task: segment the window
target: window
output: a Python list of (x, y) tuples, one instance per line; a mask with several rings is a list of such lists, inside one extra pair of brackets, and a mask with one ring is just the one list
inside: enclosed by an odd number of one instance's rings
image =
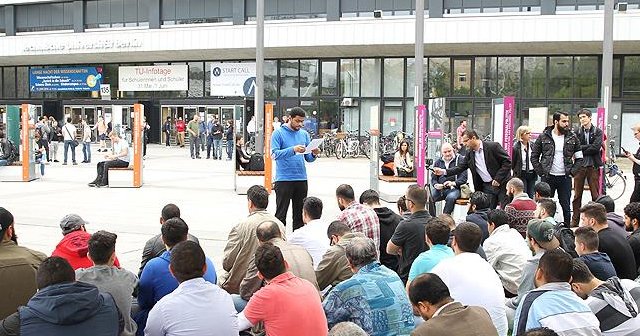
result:
[(624, 58), (623, 75), (623, 97), (640, 97), (640, 56), (628, 56)]
[(383, 110), (381, 116), (382, 128), (381, 130), (383, 135), (387, 135), (393, 131), (401, 131), (403, 128), (403, 114), (402, 101), (385, 101)]
[(361, 97), (380, 97), (381, 82), (381, 59), (361, 59), (362, 67), (362, 81), (361, 79), (362, 86)]
[(497, 96), (520, 96), (520, 82), (521, 72), (520, 67), (521, 57), (498, 57), (498, 87)]
[(298, 97), (298, 87), (299, 89), (298, 80), (298, 60), (281, 60), (280, 63), (280, 93), (281, 97)]
[(384, 97), (403, 97), (404, 77), (404, 59), (400, 58), (388, 58), (384, 60)]
[(546, 57), (524, 57), (523, 78), (523, 97), (545, 97), (546, 91)]
[(321, 64), (322, 72), (322, 76), (321, 80), (322, 86), (321, 91), (321, 95), (335, 96), (338, 95), (337, 84), (337, 61), (323, 61)]
[(475, 57), (474, 76), (474, 96), (483, 97), (494, 97), (497, 93), (497, 57)]
[(15, 78), (16, 72), (15, 67), (4, 67), (3, 72), (3, 98), (16, 98), (16, 83)]
[(621, 97), (621, 91), (620, 93), (621, 85), (621, 79), (622, 81), (621, 72), (621, 62), (622, 58), (615, 58), (613, 59), (613, 63), (612, 70), (613, 68), (612, 81), (612, 92), (611, 96), (617, 98)]
[(17, 98), (29, 98), (29, 93), (30, 89), (29, 87), (30, 83), (29, 74), (29, 68), (25, 66), (23, 67), (17, 67), (16, 72), (17, 94)]
[[(429, 58), (429, 89), (430, 91), (428, 97), (445, 97), (449, 95), (450, 89), (450, 58)], [(425, 99), (427, 98), (425, 95)]]
[(85, 9), (85, 28), (89, 29), (94, 28), (114, 28), (125, 27), (148, 26), (148, 18), (149, 14), (148, 3), (149, 0), (88, 0), (84, 3)]
[(278, 79), (277, 74), (277, 60), (265, 60), (263, 69), (264, 71), (264, 94), (266, 99), (276, 99), (277, 93), (277, 87), (278, 89), (277, 82)]
[(203, 62), (188, 62), (188, 97), (203, 97), (204, 89), (204, 66)]
[[(415, 75), (415, 58), (408, 58), (406, 65), (406, 97), (415, 97), (415, 84), (416, 80)], [(429, 97), (428, 82), (428, 61), (425, 57), (423, 65), (423, 97)]]
[[(348, 1), (340, 1), (340, 9), (342, 17), (373, 17), (373, 12), (376, 10), (380, 10), (383, 12), (383, 16), (393, 16), (412, 15), (415, 11), (415, 1), (411, 0), (387, 0), (383, 1), (377, 0), (378, 1), (370, 0), (352, 0)], [(428, 9), (428, 5), (429, 1), (425, 1), (425, 10)], [(325, 1), (317, 1), (321, 3)]]
[(51, 31), (56, 30), (69, 30), (73, 29), (73, 2), (65, 2), (63, 3), (46, 3), (40, 4), (20, 5), (15, 7), (16, 21), (16, 32), (22, 32)]
[(457, 59), (453, 61), (454, 73), (453, 87), (455, 96), (466, 96), (470, 95), (471, 89), (471, 59)]
[[(265, 20), (282, 20), (303, 19), (326, 18), (326, 1), (306, 0), (264, 0)], [(256, 21), (256, 0), (245, 0), (245, 5), (246, 21)], [(229, 8), (232, 8), (231, 0), (223, 0), (226, 2), (228, 1)]]
[(572, 83), (573, 72), (572, 57), (549, 57), (549, 92), (548, 94), (550, 98), (570, 98), (573, 96)]
[(300, 60), (300, 97), (313, 97), (318, 95), (319, 79), (319, 75), (318, 60)]
[(4, 33), (5, 31), (5, 26), (4, 19), (5, 21), (4, 15), (5, 17), (4, 8), (5, 7), (0, 7), (0, 33)]
[(225, 22), (231, 22), (233, 15), (233, 7), (232, 0), (161, 0), (161, 21), (163, 25), (186, 24), (210, 23)]
[[(599, 96), (598, 75), (600, 71), (599, 70), (598, 58), (594, 56), (576, 56), (574, 59), (574, 92), (573, 97), (586, 98), (595, 98)], [(614, 68), (614, 74), (615, 72), (615, 66)]]
[(360, 94), (360, 59), (341, 59), (340, 62), (340, 80), (341, 96), (350, 97), (358, 97)]

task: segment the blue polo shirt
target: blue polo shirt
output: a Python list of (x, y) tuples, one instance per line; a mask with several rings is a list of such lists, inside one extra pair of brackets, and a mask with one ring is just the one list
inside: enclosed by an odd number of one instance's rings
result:
[(415, 278), (421, 274), (430, 272), (439, 262), (445, 259), (453, 257), (455, 255), (452, 249), (446, 245), (438, 244), (433, 246), (428, 250), (420, 254), (414, 261), (410, 269), (408, 280), (410, 282)]

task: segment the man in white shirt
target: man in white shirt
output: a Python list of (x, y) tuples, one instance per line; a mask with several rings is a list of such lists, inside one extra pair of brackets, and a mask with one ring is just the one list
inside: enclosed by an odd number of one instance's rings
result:
[(476, 224), (465, 222), (457, 226), (453, 233), (452, 248), (457, 256), (443, 260), (433, 269), (432, 273), (437, 274), (449, 288), (451, 296), (464, 305), (477, 306), (485, 308), (489, 314), (500, 336), (507, 336), (508, 326), (504, 303), (505, 297), (501, 281), (498, 275), (488, 262), (484, 260), (475, 252), (478, 248), (482, 239), (482, 231)]
[(130, 156), (129, 158), (130, 153), (127, 141), (119, 137), (117, 132), (113, 131), (109, 134), (110, 140), (111, 138), (113, 153), (111, 154), (106, 154), (105, 157), (106, 161), (99, 162), (97, 165), (97, 175), (96, 179), (88, 184), (91, 187), (101, 187), (108, 186), (108, 168), (123, 168), (129, 166)]
[(221, 335), (238, 335), (238, 320), (231, 296), (218, 286), (205, 281), (203, 277), (207, 267), (205, 254), (197, 242), (185, 241), (174, 246), (171, 253), (170, 271), (180, 284), (175, 290), (158, 301), (149, 314), (144, 333), (147, 336), (209, 335), (213, 333)]
[(62, 127), (62, 131), (64, 142), (64, 160), (63, 165), (67, 165), (68, 153), (68, 149), (71, 148), (72, 160), (73, 165), (77, 165), (75, 156), (75, 152), (76, 146), (74, 146), (73, 140), (75, 140), (77, 131), (76, 127), (72, 123), (71, 117), (66, 117), (66, 124)]
[(290, 244), (301, 246), (307, 250), (313, 259), (313, 266), (315, 270), (322, 260), (323, 256), (330, 246), (326, 237), (329, 224), (320, 219), (322, 214), (323, 206), (322, 201), (316, 197), (306, 197), (303, 202), (303, 221), (305, 225), (293, 232), (289, 239)]

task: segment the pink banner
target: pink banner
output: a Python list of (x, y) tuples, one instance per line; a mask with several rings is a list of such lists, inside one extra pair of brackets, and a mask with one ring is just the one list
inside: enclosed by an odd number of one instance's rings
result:
[(425, 105), (419, 105), (416, 107), (417, 127), (417, 136), (416, 161), (417, 183), (419, 186), (424, 187), (425, 185), (425, 167), (426, 145), (425, 141), (426, 131), (426, 121), (427, 113)]
[[(603, 140), (606, 139), (606, 130), (605, 111), (605, 107), (597, 107), (597, 122), (596, 126), (602, 130), (603, 134)], [(601, 167), (599, 177), (599, 189), (601, 195), (603, 192), (603, 175), (604, 171)], [(601, 158), (603, 163), (607, 162), (606, 161), (606, 152), (607, 148), (604, 148), (604, 144), (601, 153)]]
[(510, 157), (512, 153), (513, 142), (514, 138), (515, 108), (515, 97), (511, 96), (504, 96), (504, 116), (503, 133), (502, 146)]

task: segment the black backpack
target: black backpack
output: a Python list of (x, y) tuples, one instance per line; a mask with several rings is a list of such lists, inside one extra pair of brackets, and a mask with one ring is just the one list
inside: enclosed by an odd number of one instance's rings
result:
[(560, 246), (565, 252), (569, 253), (573, 257), (577, 259), (578, 255), (575, 249), (575, 235), (573, 231), (569, 228), (565, 227), (563, 223), (557, 223), (554, 229), (554, 234), (558, 240)]
[(258, 153), (254, 153), (250, 158), (247, 168), (247, 170), (252, 171), (263, 171), (264, 169), (264, 159), (262, 155)]
[(17, 148), (14, 143), (10, 140), (7, 140), (7, 148), (6, 146), (7, 152), (3, 155), (6, 160), (7, 160), (7, 164), (10, 165), (12, 164), (19, 159), (19, 152)]

